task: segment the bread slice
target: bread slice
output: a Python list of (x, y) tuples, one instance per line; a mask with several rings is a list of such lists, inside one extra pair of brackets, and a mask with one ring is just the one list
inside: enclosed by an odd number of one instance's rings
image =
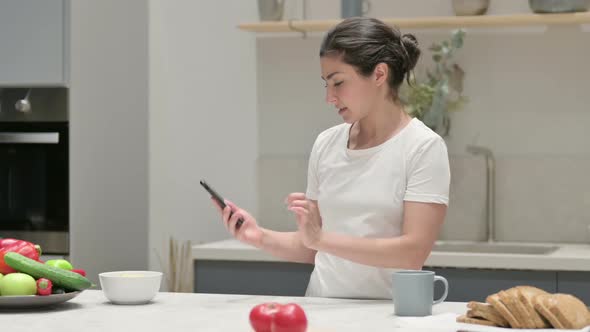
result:
[(547, 320), (548, 320), (553, 327), (559, 329), (564, 329), (565, 327), (557, 318), (549, 308), (554, 305), (551, 294), (541, 294), (533, 297), (534, 306), (538, 313), (543, 316)]
[(542, 316), (538, 313), (534, 306), (533, 299), (535, 296), (543, 294), (546, 295), (550, 294), (541, 289), (531, 286), (517, 286), (516, 289), (517, 289), (519, 301), (522, 303), (527, 311), (529, 317), (531, 317), (535, 328), (550, 328), (551, 324)]
[(532, 329), (536, 328), (536, 323), (533, 321), (532, 316), (530, 316), (523, 302), (520, 301), (518, 291), (516, 287), (512, 287), (503, 292), (501, 292), (500, 297), (501, 300), (508, 308), (515, 317), (521, 326), (521, 328)]
[(493, 306), (493, 307), (504, 319), (508, 321), (510, 327), (515, 328), (523, 328), (519, 322), (504, 303), (500, 300), (500, 294), (504, 291), (501, 291), (490, 295), (486, 298), (486, 302)]
[(482, 318), (492, 322), (499, 326), (504, 327), (508, 327), (510, 326), (507, 320), (498, 313), (494, 308), (494, 307), (487, 303), (483, 303), (474, 301), (472, 301), (467, 304), (467, 306), (470, 310), (467, 311), (467, 316), (471, 318)]
[(590, 321), (588, 318), (588, 310), (585, 304), (581, 300), (570, 294), (562, 294), (558, 293), (552, 295), (547, 302), (549, 309), (561, 324), (567, 329), (580, 329), (590, 325)]
[(483, 319), (474, 318), (468, 317), (465, 315), (461, 315), (457, 317), (456, 321), (462, 323), (474, 324), (490, 326), (498, 326), (498, 325), (490, 321)]

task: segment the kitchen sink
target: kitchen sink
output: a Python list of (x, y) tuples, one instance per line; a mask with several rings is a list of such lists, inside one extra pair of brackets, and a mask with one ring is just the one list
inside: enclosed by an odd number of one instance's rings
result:
[(433, 249), (433, 252), (447, 252), (470, 253), (502, 254), (517, 254), (540, 255), (550, 254), (559, 248), (558, 246), (542, 245), (526, 245), (514, 244), (492, 243), (483, 242), (479, 243), (475, 242), (476, 243), (436, 243)]

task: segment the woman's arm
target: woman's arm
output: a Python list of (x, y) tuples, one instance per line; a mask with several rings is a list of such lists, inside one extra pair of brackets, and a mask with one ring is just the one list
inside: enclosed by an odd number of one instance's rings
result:
[(301, 240), (298, 232), (281, 232), (273, 231), (268, 229), (262, 228), (262, 236), (259, 248), (269, 253), (274, 256), (282, 258), (293, 262), (314, 264), (315, 256), (317, 251), (304, 246)]
[(443, 223), (447, 208), (445, 204), (415, 202), (411, 201), (404, 202), (404, 216), (402, 233), (399, 237), (385, 238), (364, 238), (325, 232), (316, 228), (312, 210), (318, 207), (315, 202), (311, 201), (306, 208), (298, 204), (297, 211), (300, 216), (305, 215), (304, 209), (308, 211), (307, 217), (298, 219), (301, 234), (306, 234), (302, 241), (311, 248), (318, 251), (324, 252), (362, 264), (387, 268), (421, 269), (425, 261), (428, 257), (437, 238)]
[[(299, 232), (280, 232), (274, 231), (261, 227), (257, 224), (256, 219), (245, 210), (240, 208), (226, 199), (226, 208), (222, 210), (220, 206), (214, 201), (215, 205), (222, 215), (225, 227), (230, 233), (233, 236), (240, 241), (254, 246), (275, 256), (294, 262), (314, 264), (316, 251), (303, 245)], [(236, 224), (239, 218), (243, 218), (243, 223), (236, 231)], [(233, 215), (229, 213), (233, 211)]]

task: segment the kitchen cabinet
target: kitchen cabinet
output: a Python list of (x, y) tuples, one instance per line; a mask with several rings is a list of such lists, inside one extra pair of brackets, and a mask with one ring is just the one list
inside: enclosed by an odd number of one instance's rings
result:
[(579, 298), (588, 305), (590, 305), (590, 272), (585, 272), (566, 271), (562, 272), (557, 272), (557, 288), (558, 292), (572, 294)]
[(279, 262), (235, 261), (207, 260), (196, 260), (194, 266), (194, 290), (198, 293), (248, 294), (255, 295), (297, 296), (303, 297), (314, 265), (306, 264)]
[[(485, 301), (486, 296), (500, 290), (520, 285), (531, 285), (545, 290), (552, 293), (564, 293), (571, 294), (577, 297), (587, 304), (590, 304), (590, 272), (580, 271), (535, 271), (472, 269), (432, 268), (436, 273), (445, 277), (449, 283), (449, 289), (448, 301), (460, 301), (465, 302), (473, 300), (480, 301)], [(439, 297), (442, 293), (443, 289), (442, 285), (435, 285), (435, 297)]]
[[(289, 296), (304, 296), (313, 266), (308, 264), (276, 262), (241, 261), (221, 260), (195, 260), (194, 269), (194, 292), (201, 293), (245, 294), (258, 295)], [(446, 278), (449, 283), (449, 293), (446, 300), (459, 302), (478, 301), (484, 302), (487, 296), (501, 290), (520, 285), (531, 285), (552, 293), (559, 292), (573, 294), (586, 303), (590, 303), (590, 272), (560, 271), (509, 270), (497, 269), (477, 269), (424, 267), (425, 270), (431, 270)], [(441, 284), (435, 283), (435, 298), (439, 298), (442, 294), (443, 288)]]
[[(557, 291), (557, 272), (551, 271), (533, 271), (515, 270), (481, 269), (445, 268), (434, 268), (425, 267), (426, 270), (431, 270), (447, 279), (449, 284), (449, 290), (447, 301), (456, 301), (460, 298), (462, 302), (475, 301), (485, 302), (485, 298), (489, 295), (505, 289), (520, 285), (527, 285), (534, 286), (549, 292), (553, 293)], [(442, 294), (443, 286), (437, 283), (435, 286), (435, 298), (439, 298)]]
[(66, 86), (67, 9), (67, 0), (0, 0), (0, 86)]

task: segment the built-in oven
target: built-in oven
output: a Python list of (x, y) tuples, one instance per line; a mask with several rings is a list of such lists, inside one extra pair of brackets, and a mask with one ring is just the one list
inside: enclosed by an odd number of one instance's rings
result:
[(40, 245), (45, 254), (69, 255), (69, 163), (68, 122), (12, 122), (0, 122), (0, 237), (8, 237), (26, 240)]

